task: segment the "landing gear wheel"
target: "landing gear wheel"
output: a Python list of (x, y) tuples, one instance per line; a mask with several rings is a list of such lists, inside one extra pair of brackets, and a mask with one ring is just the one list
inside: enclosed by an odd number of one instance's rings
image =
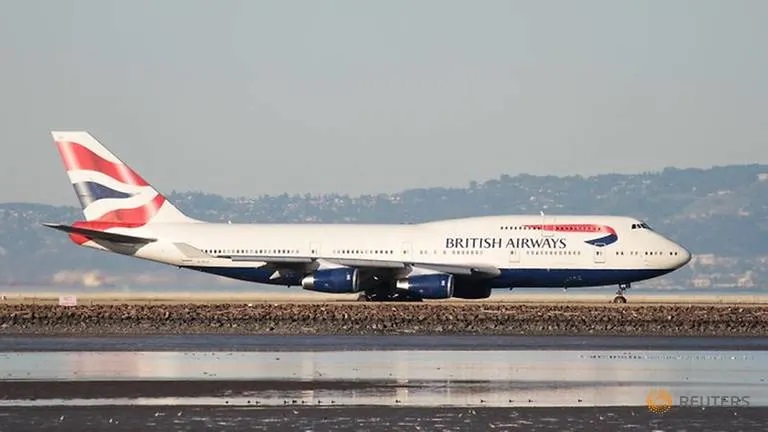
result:
[(396, 289), (393, 293), (391, 293), (390, 301), (413, 302), (422, 302), (423, 300), (421, 296), (417, 294), (407, 290), (400, 289)]
[(358, 301), (371, 302), (422, 302), (423, 298), (417, 294), (415, 294), (406, 290), (398, 290), (391, 291), (373, 291), (362, 293), (358, 296)]
[(616, 293), (618, 295), (613, 299), (613, 303), (627, 303), (627, 299), (624, 296), (625, 289), (626, 290), (630, 288), (630, 284), (628, 283), (621, 283), (623, 284), (619, 284), (619, 287)]

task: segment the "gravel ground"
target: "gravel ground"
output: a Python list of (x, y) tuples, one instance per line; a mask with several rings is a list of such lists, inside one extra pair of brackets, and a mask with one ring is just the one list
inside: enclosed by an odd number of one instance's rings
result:
[(80, 335), (218, 333), (243, 334), (329, 334), (333, 335), (420, 334), (553, 335), (707, 336), (768, 336), (768, 305), (582, 305), (525, 305), (515, 304), (343, 303), (311, 304), (263, 303), (251, 305), (234, 304), (186, 305), (96, 305), (90, 306), (22, 305), (0, 304), (0, 334), (63, 334)]

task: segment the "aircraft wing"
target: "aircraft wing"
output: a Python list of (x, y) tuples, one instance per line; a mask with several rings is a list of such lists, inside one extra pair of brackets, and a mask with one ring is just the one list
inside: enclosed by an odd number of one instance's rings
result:
[(416, 267), (424, 268), (444, 273), (448, 273), (456, 275), (475, 276), (489, 277), (490, 278), (499, 276), (501, 272), (498, 268), (490, 266), (478, 265), (468, 265), (464, 266), (460, 265), (451, 265), (433, 264), (421, 263), (423, 264), (414, 263), (413, 265)]
[(495, 267), (468, 264), (464, 265), (448, 264), (441, 264), (414, 262), (353, 259), (325, 259), (328, 261), (336, 263), (343, 266), (368, 269), (406, 269), (414, 267), (431, 270), (438, 272), (466, 276), (481, 276), (494, 277), (500, 275), (500, 270)]
[[(229, 259), (237, 263), (251, 262), (259, 266), (267, 265), (276, 269), (283, 268), (298, 270), (313, 271), (319, 262), (323, 262), (348, 267), (377, 272), (407, 272), (414, 267), (424, 269), (461, 276), (469, 276), (483, 278), (491, 278), (500, 275), (500, 270), (493, 266), (470, 264), (440, 264), (405, 261), (350, 258), (330, 258), (299, 256), (244, 255), (217, 255), (214, 257)], [(185, 243), (183, 251), (186, 255), (198, 257), (209, 255)]]
[(309, 265), (317, 261), (323, 261), (342, 266), (375, 271), (405, 271), (415, 267), (443, 273), (465, 276), (487, 277), (492, 278), (502, 274), (498, 268), (489, 266), (466, 264), (468, 265), (442, 264), (365, 259), (330, 258), (286, 257), (254, 256), (238, 258), (232, 257), (233, 261), (247, 261), (262, 262), (275, 267), (286, 267), (295, 268), (302, 265)]

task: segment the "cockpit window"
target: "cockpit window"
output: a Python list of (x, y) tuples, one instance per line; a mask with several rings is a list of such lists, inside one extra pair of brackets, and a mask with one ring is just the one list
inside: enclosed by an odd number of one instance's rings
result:
[(631, 230), (632, 229), (645, 229), (652, 230), (652, 228), (647, 224), (643, 222), (644, 223), (640, 223), (632, 224)]

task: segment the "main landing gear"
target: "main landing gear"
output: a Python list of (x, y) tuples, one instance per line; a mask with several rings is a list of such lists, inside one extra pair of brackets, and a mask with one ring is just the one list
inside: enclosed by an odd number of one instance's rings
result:
[(628, 301), (627, 300), (624, 296), (624, 291), (630, 288), (630, 284), (628, 283), (621, 283), (623, 284), (619, 284), (619, 287), (616, 293), (618, 295), (613, 299), (612, 303), (625, 303)]
[(395, 290), (372, 290), (361, 293), (358, 297), (358, 301), (377, 302), (421, 302), (423, 301), (422, 297), (415, 293), (405, 290), (397, 289)]

